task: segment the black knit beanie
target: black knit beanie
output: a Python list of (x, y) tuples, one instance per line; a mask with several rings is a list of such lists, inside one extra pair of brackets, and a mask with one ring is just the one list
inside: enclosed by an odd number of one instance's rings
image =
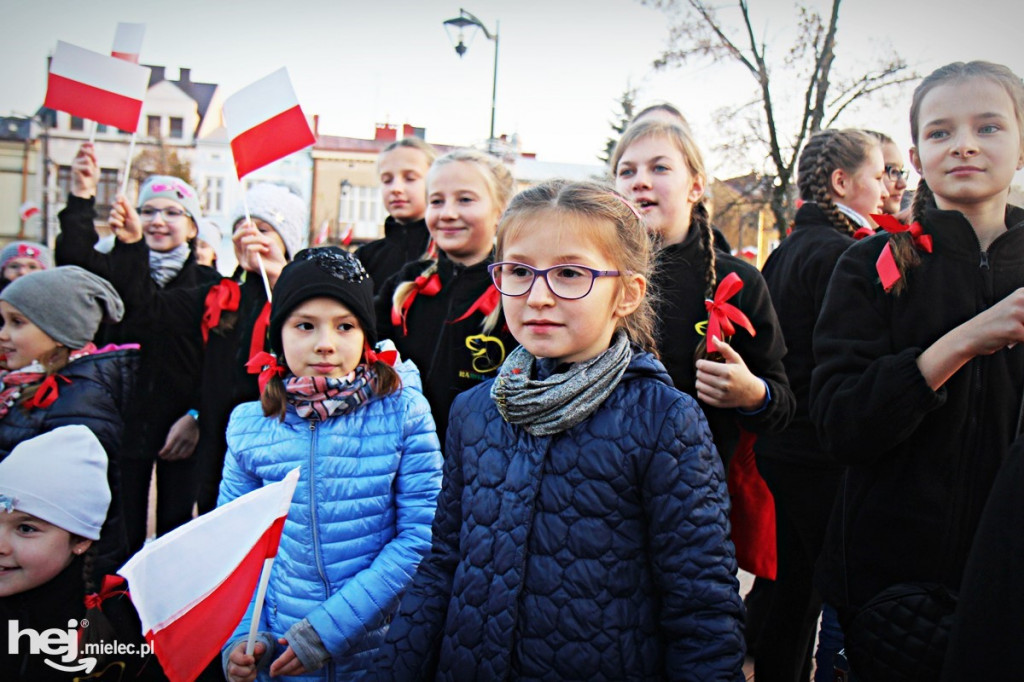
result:
[(366, 339), (372, 348), (376, 342), (376, 323), (373, 300), (373, 282), (361, 263), (350, 253), (338, 247), (325, 247), (302, 249), (283, 269), (273, 290), (269, 329), (270, 346), (279, 358), (283, 358), (282, 326), (295, 307), (312, 298), (326, 297), (338, 300), (352, 312), (360, 322)]

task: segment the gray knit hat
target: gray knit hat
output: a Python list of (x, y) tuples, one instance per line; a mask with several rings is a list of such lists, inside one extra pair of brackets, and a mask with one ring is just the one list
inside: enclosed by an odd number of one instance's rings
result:
[[(308, 234), (308, 211), (304, 200), (283, 186), (266, 183), (253, 185), (246, 193), (245, 197), (252, 220), (259, 219), (271, 225), (283, 241), (286, 251), (286, 255), (290, 260), (305, 246)], [(231, 222), (232, 230), (245, 216), (244, 205), (240, 204), (235, 209)]]
[(172, 200), (180, 204), (189, 214), (196, 224), (201, 216), (201, 208), (196, 190), (186, 182), (174, 176), (154, 175), (147, 178), (140, 191), (138, 203), (140, 207), (147, 201), (154, 198), (164, 198)]
[(73, 534), (92, 540), (98, 540), (112, 498), (107, 476), (108, 458), (103, 447), (90, 429), (80, 424), (58, 428), (19, 443), (0, 464), (0, 513), (18, 511), (30, 514)]
[(14, 280), (0, 292), (0, 301), (6, 301), (17, 309), (51, 338), (71, 349), (80, 349), (92, 341), (101, 322), (110, 323), (120, 321), (124, 313), (123, 301), (109, 282), (77, 266), (61, 266), (56, 268), (34, 272)]
[(52, 267), (52, 257), (49, 248), (42, 244), (28, 241), (16, 241), (10, 243), (0, 251), (0, 269), (6, 267), (9, 261), (16, 258), (31, 258), (38, 262), (42, 269), (48, 269)]

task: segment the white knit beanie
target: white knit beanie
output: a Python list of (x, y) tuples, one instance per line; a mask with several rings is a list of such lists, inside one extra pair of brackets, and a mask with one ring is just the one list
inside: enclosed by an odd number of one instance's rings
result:
[[(306, 245), (308, 233), (308, 212), (305, 201), (285, 187), (268, 183), (261, 183), (253, 186), (246, 192), (246, 200), (251, 218), (263, 220), (274, 228), (284, 243), (287, 257), (290, 259)], [(244, 206), (241, 204), (235, 208), (231, 224), (233, 229), (245, 216)]]
[(20, 443), (0, 463), (0, 513), (18, 511), (33, 515), (70, 533), (92, 540), (98, 540), (112, 498), (107, 477), (108, 458), (101, 444), (90, 429), (80, 424), (58, 428)]

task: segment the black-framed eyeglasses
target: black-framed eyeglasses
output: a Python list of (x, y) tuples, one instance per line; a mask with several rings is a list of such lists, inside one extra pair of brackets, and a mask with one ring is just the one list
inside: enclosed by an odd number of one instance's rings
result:
[(899, 181), (900, 179), (907, 180), (909, 176), (909, 170), (904, 168), (898, 168), (893, 165), (885, 165), (884, 171), (887, 177), (891, 180), (895, 182)]
[(162, 209), (153, 207), (141, 207), (138, 212), (142, 220), (148, 222), (155, 220), (158, 215), (162, 215), (164, 220), (169, 222), (178, 220), (183, 217), (193, 217), (188, 212), (176, 207), (167, 207)]
[(590, 294), (596, 277), (619, 276), (621, 272), (613, 270), (599, 270), (577, 264), (562, 264), (544, 269), (539, 269), (517, 262), (497, 262), (487, 267), (496, 288), (501, 294), (512, 297), (520, 297), (530, 292), (538, 276), (543, 278), (549, 290), (560, 299), (573, 300), (582, 298)]

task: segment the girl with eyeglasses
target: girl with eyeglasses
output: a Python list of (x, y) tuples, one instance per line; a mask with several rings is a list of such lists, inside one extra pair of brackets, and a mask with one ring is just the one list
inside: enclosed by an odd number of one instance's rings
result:
[(392, 339), (404, 357), (411, 359), (422, 372), (425, 391), (443, 444), (451, 404), (457, 394), (493, 377), (516, 342), (507, 329), (502, 314), (500, 296), (492, 284), (486, 267), (492, 262), (497, 224), (515, 188), (511, 173), (501, 160), (478, 151), (460, 148), (436, 159), (428, 172), (426, 183), (427, 199), (426, 224), (439, 255), (409, 263), (378, 289), (376, 313), (379, 337)]
[(880, 141), (884, 164), (884, 172), (883, 179), (888, 196), (883, 203), (882, 212), (891, 215), (899, 214), (904, 208), (902, 204), (907, 185), (909, 173), (905, 166), (901, 151), (892, 138), (882, 132), (870, 131), (865, 131)]
[[(142, 353), (136, 388), (136, 398), (129, 406), (120, 456), (123, 482), (122, 496), (129, 547), (134, 552), (145, 542), (150, 481), (155, 462), (158, 480), (156, 530), (162, 534), (191, 519), (195, 496), (196, 459), (192, 456), (200, 433), (195, 418), (188, 413), (196, 407), (204, 345), (199, 329), (199, 314), (183, 306), (154, 305), (150, 291), (178, 293), (212, 285), (220, 276), (196, 263), (194, 248), (201, 209), (196, 189), (179, 177), (152, 175), (141, 185), (137, 207), (124, 196), (117, 197), (107, 222), (118, 238), (109, 254), (93, 249), (98, 238), (94, 221), (95, 199), (100, 168), (92, 145), (83, 143), (72, 165), (71, 190), (67, 205), (59, 215), (61, 230), (55, 249), (56, 263), (78, 265), (111, 282), (125, 303), (125, 317), (118, 325), (105, 325), (98, 336), (104, 342), (140, 344)], [(132, 244), (124, 240), (126, 232), (140, 232), (140, 239)]]
[(655, 314), (647, 291), (652, 249), (640, 217), (621, 195), (600, 184), (553, 181), (524, 190), (511, 203), (500, 225), (497, 260), (490, 268), (511, 331), (521, 346), (510, 354), (496, 378), (458, 396), (452, 407), (441, 492), (433, 528), (433, 546), (404, 596), (378, 661), (384, 679), (647, 679), (742, 680), (742, 610), (728, 520), (728, 498), (723, 470), (702, 413), (694, 399), (677, 390), (655, 354)]

